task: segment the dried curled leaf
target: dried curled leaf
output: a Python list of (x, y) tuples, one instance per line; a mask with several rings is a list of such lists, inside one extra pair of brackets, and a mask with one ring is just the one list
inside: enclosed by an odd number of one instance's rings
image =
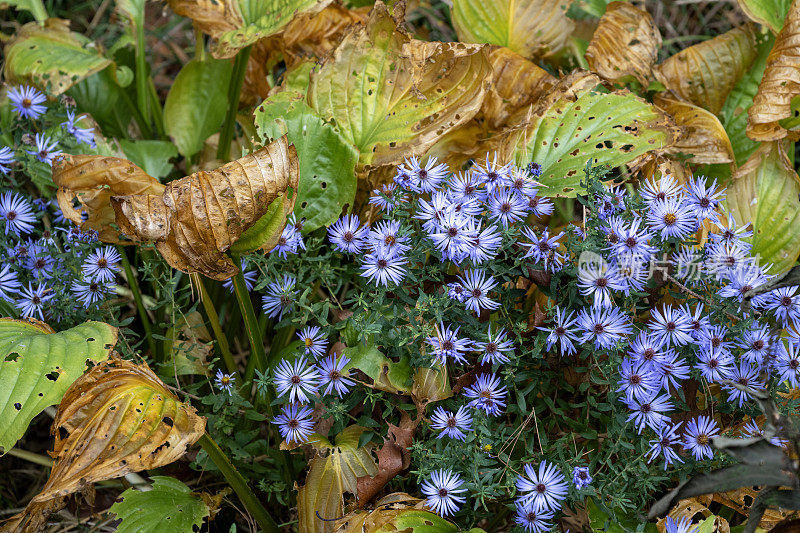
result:
[[(213, 279), (223, 280), (232, 277), (237, 271), (237, 267), (225, 253), (240, 239), (249, 241), (252, 228), (261, 229), (260, 224), (268, 217), (283, 219), (293, 209), (298, 183), (299, 169), (296, 151), (285, 136), (259, 150), (210, 172), (201, 171), (169, 183), (161, 195), (145, 194), (111, 197), (117, 223), (124, 234), (136, 241), (154, 241), (158, 250), (172, 267), (185, 271), (197, 271)], [(273, 231), (255, 246), (274, 247)], [(279, 202), (279, 213), (271, 213), (269, 209)]]
[(750, 66), (756, 56), (756, 41), (751, 25), (746, 25), (731, 30), (710, 40), (691, 46), (672, 56), (659, 65), (654, 72), (657, 79), (680, 98), (718, 114), (730, 92)]
[(748, 113), (747, 136), (755, 141), (771, 141), (788, 137), (796, 141), (800, 136), (797, 131), (790, 131), (780, 124), (782, 120), (792, 117), (795, 112), (792, 108), (792, 100), (800, 94), (800, 2), (795, 1), (787, 14), (785, 23), (777, 37), (774, 45), (767, 59), (766, 67), (757, 92)]
[(451, 3), (453, 24), (460, 40), (465, 42), (494, 44), (506, 47), (528, 58), (537, 58), (554, 53), (564, 47), (574, 28), (574, 22), (565, 15), (570, 2), (565, 0), (455, 0)]
[(55, 463), (43, 490), (31, 500), (28, 508), (5, 525), (3, 531), (36, 531), (64, 497), (83, 489), (91, 483), (120, 477), (126, 474), (169, 464), (182, 456), (188, 447), (201, 437), (205, 429), (205, 418), (196, 414), (194, 408), (179, 401), (146, 365), (115, 358), (99, 364), (79, 379), (66, 391), (53, 426), (55, 441), (53, 456)]
[(649, 13), (627, 2), (615, 1), (608, 5), (588, 46), (585, 56), (590, 69), (610, 81), (617, 81), (626, 76), (634, 76), (644, 87), (648, 84), (661, 42), (661, 35)]
[(662, 95), (658, 95), (653, 102), (669, 114), (678, 126), (684, 128), (684, 135), (667, 149), (667, 153), (682, 153), (694, 156), (688, 162), (699, 164), (706, 164), (729, 163), (735, 160), (732, 145), (724, 128), (716, 116), (703, 108)]
[(130, 242), (121, 238), (115, 225), (115, 214), (110, 202), (111, 196), (132, 195), (158, 195), (164, 191), (165, 186), (130, 161), (121, 158), (89, 155), (63, 155), (55, 160), (53, 166), (53, 181), (58, 186), (57, 199), (64, 216), (84, 231), (92, 230), (97, 231), (101, 240), (108, 243), (129, 244)]
[(424, 510), (425, 501), (403, 493), (391, 493), (377, 502), (374, 510), (369, 511), (359, 510), (353, 511), (336, 522), (335, 533), (388, 532), (395, 531), (407, 533), (423, 533), (427, 532), (448, 533), (455, 533), (460, 530), (456, 525), (429, 511)]
[(321, 58), (331, 51), (338, 43), (351, 26), (360, 23), (366, 23), (371, 6), (354, 9), (348, 9), (338, 4), (331, 4), (318, 13), (303, 13), (297, 16), (285, 29), (281, 39), (283, 52), (289, 64), (293, 64), (306, 58)]
[(399, 28), (384, 4), (377, 1), (366, 25), (354, 28), (317, 70), (312, 71), (308, 93), (308, 103), (323, 119), (334, 122), (346, 140), (360, 150), (360, 165), (377, 166), (395, 164), (412, 155), (420, 155), (447, 132), (469, 121), (479, 110), (491, 77), (491, 68), (484, 46), (459, 43), (426, 42), (413, 40)]

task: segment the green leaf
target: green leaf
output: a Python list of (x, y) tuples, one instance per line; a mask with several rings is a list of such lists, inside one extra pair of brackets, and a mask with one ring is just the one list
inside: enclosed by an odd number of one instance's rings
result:
[(18, 10), (22, 10), (30, 12), (34, 17), (37, 22), (43, 22), (48, 19), (48, 14), (41, 0), (4, 0), (3, 4), (8, 5)]
[(199, 530), (203, 523), (204, 518), (209, 516), (210, 512), (206, 503), (199, 497), (192, 493), (191, 489), (177, 479), (165, 476), (152, 476), (153, 484), (152, 490), (142, 492), (131, 487), (120, 495), (121, 500), (114, 503), (109, 510), (121, 520), (116, 529), (117, 533), (160, 533), (164, 532), (181, 533), (192, 533)]
[(792, 0), (738, 0), (738, 4), (747, 16), (754, 21), (767, 26), (776, 34), (782, 29), (787, 14), (792, 3)]
[(282, 232), (286, 222), (285, 204), (287, 200), (283, 196), (279, 196), (270, 205), (267, 212), (252, 226), (243, 232), (239, 239), (231, 245), (230, 250), (233, 255), (243, 255), (254, 251), (262, 247), (265, 243), (277, 238)]
[(800, 254), (800, 180), (787, 156), (786, 147), (780, 142), (764, 142), (753, 154), (737, 173), (728, 189), (726, 202), (737, 223), (743, 225), (752, 224), (754, 233), (752, 240), (752, 255), (760, 259), (761, 264), (775, 264), (769, 272), (774, 275), (781, 273), (792, 267)]
[(206, 139), (219, 130), (224, 120), (226, 112), (228, 82), (232, 71), (232, 62), (228, 60), (219, 60), (208, 58), (202, 61), (193, 60), (186, 64), (177, 75), (167, 97), (164, 109), (165, 128), (181, 155), (188, 157), (193, 155), (201, 150)]
[(127, 133), (131, 118), (131, 111), (124, 101), (125, 96), (116, 81), (112, 66), (83, 80), (71, 88), (67, 94), (75, 99), (77, 108), (80, 113), (89, 113), (98, 124), (105, 135), (121, 138), (127, 137)]
[(69, 30), (69, 21), (60, 19), (48, 19), (43, 26), (36, 22), (25, 24), (4, 47), (5, 65), (4, 70), (7, 81), (15, 83), (31, 83), (41, 88), (49, 88), (49, 92), (54, 95), (59, 95), (83, 79), (104, 69), (112, 63), (90, 39)]
[(9, 450), (24, 433), (32, 419), (48, 406), (59, 403), (68, 387), (82, 375), (89, 361), (99, 362), (108, 358), (117, 340), (117, 329), (107, 324), (99, 322), (88, 322), (58, 333), (42, 322), (0, 318), (0, 411), (3, 422), (0, 426), (0, 454)]
[(305, 102), (302, 93), (283, 91), (264, 101), (255, 111), (255, 122), (260, 139), (265, 144), (288, 133), (288, 140), (297, 148), (300, 170), (299, 189), (294, 211), (298, 219), (305, 218), (304, 231), (311, 231), (334, 222), (340, 215), (344, 207), (353, 204), (357, 185), (355, 170), (359, 152), (331, 125), (323, 121)]
[(343, 370), (354, 368), (359, 369), (372, 379), (376, 388), (394, 393), (408, 394), (411, 390), (410, 382), (412, 373), (409, 361), (405, 359), (395, 362), (388, 358), (373, 345), (362, 344), (352, 347), (348, 347), (343, 351), (350, 361)]
[[(460, 530), (455, 524), (429, 511), (414, 509), (406, 509), (400, 511), (392, 522), (383, 526), (378, 532), (401, 531), (412, 533), (455, 533)], [(389, 529), (388, 525), (392, 525), (397, 529)]]
[(563, 96), (535, 116), (522, 128), (511, 132), (504, 141), (503, 149), (513, 155), (519, 165), (535, 162), (542, 166), (542, 175), (538, 180), (547, 188), (542, 190), (543, 195), (573, 197), (584, 190), (580, 185), (586, 163), (590, 159), (597, 165), (621, 166), (652, 150), (662, 149), (672, 143), (673, 133), (672, 123), (660, 110), (631, 93), (606, 93), (587, 91), (577, 97)]
[(120, 145), (127, 158), (141, 168), (148, 174), (159, 179), (167, 176), (172, 171), (173, 166), (168, 160), (178, 156), (178, 152), (174, 144), (168, 141), (146, 140), (139, 140), (135, 141), (127, 140), (120, 140)]

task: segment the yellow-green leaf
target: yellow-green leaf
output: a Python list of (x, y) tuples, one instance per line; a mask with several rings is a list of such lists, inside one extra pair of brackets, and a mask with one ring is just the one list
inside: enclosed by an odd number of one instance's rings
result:
[(783, 26), (785, 19), (793, 0), (738, 0), (739, 6), (750, 19), (761, 24), (768, 26), (773, 32), (777, 34)]
[(192, 493), (191, 489), (179, 480), (165, 476), (152, 476), (153, 485), (152, 490), (144, 491), (131, 488), (122, 493), (109, 510), (120, 522), (116, 529), (116, 533), (162, 533), (167, 529), (172, 533), (192, 533), (199, 530), (204, 520), (210, 513), (209, 507), (200, 496)]
[(694, 105), (661, 95), (657, 95), (653, 102), (667, 112), (677, 125), (683, 129), (683, 135), (668, 149), (666, 153), (682, 153), (692, 156), (688, 163), (703, 164), (719, 164), (732, 162), (734, 157), (731, 143), (723, 126), (717, 117), (709, 111)]

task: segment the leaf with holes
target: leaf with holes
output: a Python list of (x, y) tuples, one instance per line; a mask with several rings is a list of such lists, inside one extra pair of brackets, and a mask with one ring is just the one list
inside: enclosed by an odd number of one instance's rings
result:
[(536, 58), (556, 52), (565, 46), (574, 28), (574, 22), (566, 16), (570, 2), (563, 0), (453, 0), (451, 10), (453, 23), (460, 40), (464, 42), (494, 44), (506, 47), (527, 58)]
[(203, 499), (193, 493), (191, 489), (177, 479), (164, 476), (152, 476), (153, 485), (152, 490), (142, 491), (130, 488), (120, 495), (121, 500), (114, 503), (108, 511), (122, 521), (116, 527), (117, 533), (158, 533), (167, 529), (174, 533), (191, 533), (199, 531), (205, 517), (209, 516), (210, 511)]
[(683, 128), (684, 134), (668, 149), (667, 153), (681, 153), (692, 156), (688, 163), (705, 164), (719, 164), (732, 162), (734, 157), (732, 145), (724, 128), (716, 116), (703, 108), (659, 94), (654, 99), (654, 103), (660, 108), (667, 112), (679, 127)]
[(286, 134), (297, 150), (300, 172), (297, 198), (294, 211), (298, 219), (305, 218), (304, 231), (311, 231), (334, 222), (340, 215), (345, 206), (352, 206), (356, 191), (355, 167), (358, 160), (358, 152), (354, 146), (348, 143), (333, 126), (325, 122), (305, 103), (303, 94), (291, 91), (283, 91), (265, 100), (255, 111), (255, 123), (261, 141), (266, 144)]
[(527, 124), (508, 133), (500, 146), (506, 160), (514, 158), (518, 164), (538, 163), (543, 168), (539, 180), (545, 187), (541, 193), (550, 196), (574, 196), (581, 191), (582, 170), (589, 159), (600, 165), (621, 166), (648, 152), (660, 153), (673, 144), (676, 136), (674, 124), (661, 110), (628, 92), (603, 93), (584, 88), (580, 91), (555, 92), (556, 98), (533, 112)]
[(117, 340), (117, 328), (101, 322), (88, 322), (58, 333), (45, 324), (34, 320), (28, 321), (0, 318), (0, 399), (2, 423), (0, 427), (0, 454), (9, 450), (25, 432), (32, 419), (47, 407), (58, 403), (71, 384), (84, 373), (88, 362), (99, 362), (108, 358)]
[[(400, 503), (393, 508), (383, 505), (377, 506), (373, 511), (356, 510), (337, 522), (336, 533), (360, 533), (364, 531), (377, 533), (392, 532), (417, 533), (456, 533), (461, 530), (453, 523), (429, 511), (413, 507), (400, 508)], [(474, 531), (484, 531), (478, 529)]]
[(49, 94), (59, 95), (83, 79), (104, 69), (112, 63), (90, 39), (69, 30), (69, 21), (60, 19), (48, 19), (43, 26), (36, 22), (25, 24), (4, 46), (5, 63), (4, 72), (7, 81), (13, 83), (30, 82), (42, 88), (50, 87)]
[(205, 430), (205, 418), (198, 415), (192, 407), (179, 401), (165, 386), (146, 364), (137, 365), (129, 361), (114, 358), (98, 365), (74, 382), (64, 395), (52, 428), (55, 435), (54, 453), (55, 463), (43, 490), (32, 499), (27, 508), (5, 525), (7, 531), (34, 530), (47, 520), (48, 515), (59, 508), (66, 496), (84, 489), (92, 483), (120, 477), (126, 474), (169, 464), (180, 458), (189, 446), (198, 440)]
[(491, 75), (491, 68), (484, 46), (459, 43), (425, 42), (414, 40), (399, 28), (383, 3), (377, 2), (366, 25), (355, 27), (311, 75), (307, 102), (325, 121), (334, 122), (345, 140), (360, 151), (359, 165), (379, 166), (395, 164), (410, 156), (422, 154), (447, 132), (468, 122), (480, 109)]

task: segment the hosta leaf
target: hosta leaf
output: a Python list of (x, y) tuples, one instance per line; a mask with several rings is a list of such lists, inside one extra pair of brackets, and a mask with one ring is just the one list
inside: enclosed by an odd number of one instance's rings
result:
[(83, 374), (89, 362), (101, 362), (109, 356), (117, 340), (117, 329), (107, 324), (99, 322), (88, 322), (58, 333), (42, 322), (0, 318), (0, 415), (3, 421), (0, 425), (0, 455), (9, 450), (25, 432), (31, 420), (48, 406), (58, 403), (70, 385)]
[(65, 496), (84, 489), (91, 483), (120, 477), (126, 474), (169, 464), (182, 456), (187, 447), (199, 439), (205, 429), (205, 418), (198, 416), (193, 408), (179, 401), (145, 364), (139, 365), (115, 358), (98, 365), (74, 382), (64, 395), (53, 426), (55, 435), (54, 456), (55, 462), (47, 482), (41, 492), (33, 498), (26, 509), (6, 524), (8, 531), (36, 531), (37, 524), (41, 524)]
[(658, 153), (673, 144), (676, 133), (673, 123), (661, 110), (628, 92), (603, 93), (584, 88), (580, 92), (564, 91), (562, 87), (557, 87), (554, 94), (557, 98), (545, 100), (548, 106), (534, 110), (526, 125), (507, 133), (501, 147), (506, 159), (514, 158), (518, 164), (537, 163), (542, 166), (542, 175), (538, 180), (545, 186), (541, 194), (553, 196), (575, 196), (581, 189), (580, 184), (586, 162), (591, 159), (600, 165), (621, 166), (648, 152)]
[(359, 533), (366, 531), (373, 533), (388, 533), (392, 532), (417, 533), (456, 533), (461, 530), (453, 523), (429, 511), (416, 508), (398, 508), (400, 504), (391, 508), (381, 504), (371, 511), (354, 511), (338, 522), (336, 533)]
[(778, 274), (787, 270), (795, 263), (800, 252), (800, 180), (787, 156), (783, 142), (762, 143), (762, 144), (734, 176), (732, 183), (728, 188), (727, 204), (738, 224), (752, 224), (754, 233), (752, 239), (753, 255), (759, 257), (762, 264), (773, 263), (774, 267), (769, 271), (773, 274)]
[(703, 108), (660, 95), (654, 99), (654, 103), (669, 114), (678, 126), (683, 127), (683, 135), (672, 146), (667, 149), (667, 153), (680, 153), (691, 155), (689, 163), (707, 164), (729, 163), (734, 160), (733, 148), (724, 127), (716, 116)]
[(89, 113), (101, 128), (104, 135), (123, 138), (127, 135), (127, 129), (131, 119), (131, 111), (123, 102), (124, 95), (122, 89), (115, 79), (123, 68), (111, 66), (86, 78), (71, 88), (67, 93), (76, 100), (76, 111), (80, 113)]
[(354, 369), (360, 370), (372, 379), (375, 388), (393, 393), (408, 394), (411, 390), (409, 386), (411, 375), (411, 370), (408, 360), (404, 359), (398, 362), (393, 361), (387, 357), (374, 345), (359, 344), (345, 349), (345, 354), (351, 361), (346, 365), (345, 370)]
[(210, 512), (204, 500), (192, 493), (191, 489), (177, 479), (164, 476), (152, 476), (152, 490), (142, 492), (131, 487), (120, 495), (121, 500), (114, 503), (108, 511), (122, 521), (116, 527), (117, 533), (160, 533), (167, 529), (174, 533), (192, 533), (199, 530), (205, 517), (209, 516)]
[(205, 140), (219, 129), (224, 120), (226, 112), (228, 82), (232, 69), (231, 61), (208, 58), (201, 61), (195, 59), (186, 64), (177, 75), (167, 97), (164, 108), (164, 123), (166, 131), (172, 139), (181, 155), (191, 156), (200, 151)]
[(626, 2), (615, 1), (608, 5), (605, 13), (601, 18), (587, 49), (585, 56), (590, 69), (611, 81), (617, 81), (627, 76), (634, 76), (644, 87), (648, 84), (661, 42), (661, 35), (649, 13)]
[(304, 94), (285, 90), (264, 101), (255, 111), (255, 122), (261, 142), (268, 143), (288, 133), (288, 139), (297, 149), (300, 171), (298, 196), (294, 210), (298, 219), (305, 218), (304, 231), (311, 231), (334, 222), (340, 215), (344, 207), (353, 203), (357, 184), (355, 169), (359, 152), (341, 136), (333, 126), (323, 121), (305, 102)]
[(773, 32), (777, 34), (783, 26), (785, 19), (793, 0), (738, 0), (739, 6), (750, 19), (761, 24), (768, 26)]
[(800, 136), (796, 131), (789, 131), (779, 122), (794, 116), (793, 99), (800, 94), (800, 1), (795, 1), (790, 9), (783, 27), (776, 38), (775, 43), (767, 59), (765, 70), (752, 105), (748, 111), (747, 136), (754, 140), (761, 141), (776, 140), (789, 137), (795, 140)]
[(655, 71), (656, 78), (675, 94), (684, 100), (718, 114), (729, 93), (747, 71), (756, 55), (755, 38), (751, 26), (743, 26), (729, 31), (714, 38), (689, 47), (672, 56), (659, 65)]
[(341, 38), (353, 24), (366, 22), (371, 6), (352, 10), (337, 4), (331, 4), (318, 13), (308, 12), (298, 15), (286, 28), (280, 40), (283, 53), (289, 64), (294, 64), (306, 58), (322, 58), (335, 47)]
[(49, 87), (50, 94), (59, 95), (86, 77), (104, 69), (112, 63), (90, 39), (69, 30), (69, 21), (61, 19), (48, 19), (42, 27), (38, 22), (25, 23), (4, 46), (5, 63), (4, 72), (6, 80), (13, 83), (30, 82), (42, 88)]
[(357, 478), (365, 476), (375, 476), (379, 471), (369, 447), (358, 447), (359, 439), (365, 428), (350, 425), (337, 436), (335, 446), (329, 448), (324, 445), (324, 439), (314, 445), (321, 451), (310, 461), (310, 467), (304, 486), (298, 487), (297, 505), (299, 517), (299, 533), (331, 533), (334, 529), (334, 519), (342, 516), (344, 505), (344, 493), (357, 494)]
[(30, 12), (34, 17), (37, 22), (44, 22), (47, 18), (47, 13), (41, 0), (4, 0), (2, 5), (13, 7), (18, 10), (24, 10)]
[(428, 368), (420, 367), (414, 372), (411, 391), (413, 398), (418, 402), (425, 404), (442, 400), (452, 396), (452, 391), (446, 369), (437, 364), (434, 368)]
[(452, 21), (461, 42), (497, 44), (506, 47), (527, 58), (535, 58), (555, 52), (564, 47), (573, 30), (574, 23), (565, 15), (570, 2), (563, 0), (454, 0), (452, 4)]
[(112, 195), (136, 195), (140, 194), (159, 195), (164, 191), (165, 186), (131, 162), (122, 158), (85, 155), (65, 155), (55, 160), (53, 167), (53, 181), (59, 188), (57, 195), (59, 206), (65, 216), (84, 231), (93, 230), (99, 232), (99, 237), (103, 242), (122, 243), (115, 224), (115, 214), (109, 201)]
[(425, 42), (413, 40), (400, 30), (383, 3), (377, 2), (366, 25), (354, 28), (317, 70), (312, 72), (307, 101), (323, 119), (334, 122), (345, 140), (360, 150), (360, 165), (378, 166), (394, 164), (411, 155), (420, 155), (448, 131), (469, 121), (479, 111), (492, 70), (483, 46), (458, 43)]
[(143, 170), (148, 174), (156, 178), (164, 178), (172, 171), (173, 167), (169, 160), (178, 156), (178, 152), (176, 146), (172, 143), (168, 141), (150, 140), (130, 140), (124, 139), (119, 141), (120, 146), (128, 159)]

